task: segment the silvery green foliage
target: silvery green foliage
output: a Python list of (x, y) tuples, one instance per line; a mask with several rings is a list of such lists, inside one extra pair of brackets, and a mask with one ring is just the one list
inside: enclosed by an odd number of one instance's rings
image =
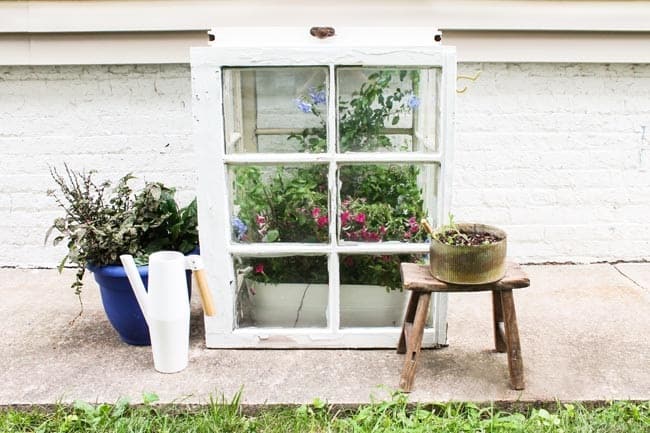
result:
[(67, 239), (68, 250), (59, 265), (60, 272), (67, 263), (77, 268), (76, 278), (72, 285), (76, 294), (80, 294), (86, 265), (117, 265), (121, 254), (131, 254), (138, 264), (146, 264), (150, 253), (163, 249), (180, 251), (186, 253), (195, 248), (198, 242), (196, 199), (181, 209), (174, 198), (175, 190), (157, 182), (147, 182), (141, 190), (135, 192), (129, 185), (129, 181), (135, 177), (129, 173), (122, 177), (113, 188), (110, 180), (98, 182), (94, 179), (95, 172), (75, 171), (65, 165), (63, 174), (52, 167), (51, 174), (59, 189), (48, 191), (65, 214), (56, 219), (46, 234), (46, 243), (53, 231), (58, 233), (53, 240), (54, 246)]

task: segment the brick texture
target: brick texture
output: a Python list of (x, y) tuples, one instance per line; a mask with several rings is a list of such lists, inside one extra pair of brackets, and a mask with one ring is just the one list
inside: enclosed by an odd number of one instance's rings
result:
[(49, 166), (62, 167), (64, 161), (76, 169), (94, 169), (98, 171), (98, 179), (116, 179), (129, 172), (136, 173), (140, 180), (162, 181), (177, 188), (180, 200), (186, 202), (193, 197), (197, 179), (191, 139), (190, 70), (188, 65), (139, 65), (135, 66), (61, 66), (39, 67), (0, 67), (0, 226), (0, 266), (51, 266), (58, 263), (65, 249), (44, 244), (44, 236), (53, 219), (61, 214), (46, 191), (54, 186), (49, 174)]
[(650, 259), (650, 160), (650, 65), (544, 64), (461, 64), (459, 74), (470, 75), (482, 70), (479, 81), (467, 82), (468, 92), (458, 95), (452, 211), (459, 220), (473, 220), (500, 225), (509, 233), (509, 253), (525, 262), (566, 261), (582, 262)]
[[(479, 81), (458, 83), (469, 88), (457, 98), (456, 138), (452, 210), (458, 220), (487, 222), (501, 226), (510, 234), (510, 255), (525, 262), (567, 261), (582, 262), (650, 259), (650, 65), (554, 64), (460, 64), (460, 75), (483, 71)], [(116, 178), (130, 171), (145, 180), (159, 180), (178, 188), (181, 201), (187, 202), (193, 196), (197, 180), (191, 139), (190, 70), (188, 65), (136, 65), (130, 66), (0, 67), (0, 241), (4, 247), (0, 252), (0, 266), (54, 266), (61, 257), (64, 249), (44, 244), (44, 234), (58, 211), (46, 190), (53, 187), (47, 168), (68, 162), (72, 167), (98, 170), (99, 177)]]

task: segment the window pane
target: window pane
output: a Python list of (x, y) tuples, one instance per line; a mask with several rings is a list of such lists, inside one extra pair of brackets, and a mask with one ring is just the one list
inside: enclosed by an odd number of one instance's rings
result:
[(287, 257), (263, 257), (247, 258), (235, 257), (236, 274), (238, 279), (237, 308), (237, 319), (238, 327), (327, 327), (328, 280), (327, 256), (289, 256)]
[(226, 146), (226, 153), (289, 152), (324, 152), (326, 148), (327, 94), (328, 69), (324, 67), (270, 67), (266, 68), (223, 68), (224, 96), (224, 122)]
[(402, 286), (399, 267), (401, 262), (414, 262), (419, 260), (423, 257), (419, 255), (342, 255), (340, 259), (340, 274), (341, 284), (340, 293), (341, 327), (368, 327), (401, 326), (408, 294), (401, 290)]
[(240, 242), (329, 242), (328, 226), (329, 218), (327, 177), (328, 169), (327, 164), (296, 166), (232, 166), (229, 172), (233, 191), (231, 208), (233, 241)]
[(382, 151), (387, 152), (434, 151), (437, 147), (436, 131), (437, 115), (437, 93), (440, 72), (437, 68), (416, 69), (410, 68), (398, 69), (380, 68), (342, 67), (337, 69), (338, 126), (339, 148), (340, 152), (365, 152)]
[(339, 230), (339, 241), (344, 242), (373, 242), (386, 241), (423, 242), (427, 236), (420, 228), (420, 221), (427, 216), (432, 223), (436, 223), (432, 216), (436, 216), (436, 178), (439, 167), (435, 164), (379, 164), (377, 165), (352, 165), (342, 166), (339, 171), (340, 189)]

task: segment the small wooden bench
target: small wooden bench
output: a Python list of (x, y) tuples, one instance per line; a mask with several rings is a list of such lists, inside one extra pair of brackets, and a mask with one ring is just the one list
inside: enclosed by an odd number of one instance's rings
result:
[(483, 285), (460, 285), (450, 284), (437, 280), (431, 275), (428, 265), (421, 265), (410, 263), (401, 263), (402, 286), (411, 292), (396, 353), (407, 354), (400, 380), (400, 387), (403, 391), (410, 392), (413, 386), (418, 358), (420, 354), (425, 324), (427, 317), (432, 292), (465, 292), (492, 291), (493, 320), (495, 347), (498, 352), (507, 352), (511, 387), (516, 390), (524, 389), (524, 374), (516, 315), (512, 290), (528, 287), (530, 282), (528, 277), (518, 264), (508, 263), (505, 276), (497, 282)]

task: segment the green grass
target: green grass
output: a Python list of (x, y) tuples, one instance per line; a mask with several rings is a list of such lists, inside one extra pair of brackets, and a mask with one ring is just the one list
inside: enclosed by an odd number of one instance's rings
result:
[(532, 407), (521, 411), (510, 412), (496, 409), (492, 406), (482, 407), (467, 403), (434, 404), (425, 406), (409, 404), (405, 395), (396, 392), (391, 400), (373, 403), (347, 411), (341, 411), (317, 399), (312, 404), (298, 407), (264, 408), (251, 415), (244, 414), (239, 404), (240, 394), (231, 401), (214, 401), (205, 406), (193, 407), (151, 405), (157, 399), (153, 394), (145, 395), (145, 405), (133, 406), (122, 400), (113, 405), (78, 402), (71, 406), (61, 405), (50, 411), (41, 409), (0, 411), (0, 432), (184, 432), (276, 432), (280, 433), (337, 432), (410, 432), (414, 433), (445, 432), (491, 433), (512, 432), (536, 432), (579, 433), (595, 432), (612, 433), (625, 432), (650, 433), (650, 403), (614, 402), (591, 408), (578, 404), (557, 404), (553, 410)]

